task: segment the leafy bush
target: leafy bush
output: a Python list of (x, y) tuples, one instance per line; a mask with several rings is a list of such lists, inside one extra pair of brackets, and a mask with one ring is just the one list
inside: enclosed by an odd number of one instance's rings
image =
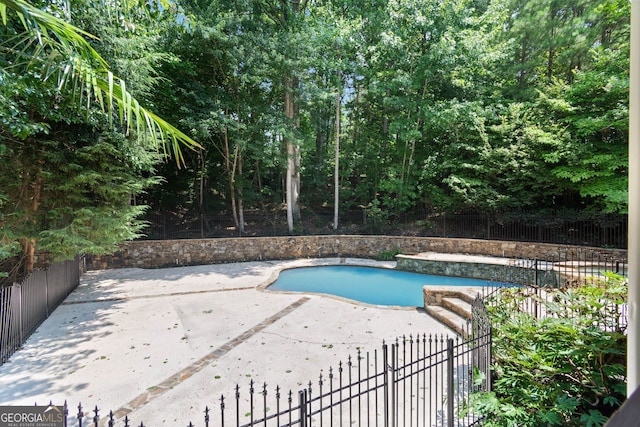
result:
[[(472, 410), (485, 416), (487, 426), (602, 426), (624, 400), (626, 388), (626, 319), (622, 309), (626, 301), (627, 287), (623, 277), (611, 275), (577, 288), (554, 292), (544, 297), (527, 295), (525, 289), (507, 289), (492, 302), (489, 310), (493, 325), (493, 388), (491, 392), (479, 392), (472, 397)], [(542, 316), (532, 316), (526, 308), (536, 303)]]
[(395, 256), (402, 253), (402, 250), (399, 248), (394, 248), (396, 249), (381, 251), (376, 254), (376, 260), (381, 261), (389, 261), (394, 260)]

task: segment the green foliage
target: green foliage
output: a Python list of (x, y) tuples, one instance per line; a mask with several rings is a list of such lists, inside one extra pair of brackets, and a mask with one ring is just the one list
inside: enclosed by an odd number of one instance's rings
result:
[[(92, 132), (99, 136), (114, 130), (145, 142), (155, 142), (183, 160), (181, 171), (165, 163), (157, 167), (164, 181), (143, 198), (155, 212), (228, 214), (232, 208), (261, 209), (280, 206), (286, 199), (287, 141), (300, 150), (301, 162), (292, 171), (301, 175), (300, 200), (306, 210), (327, 210), (333, 202), (336, 118), (340, 118), (339, 177), (340, 211), (367, 206), (372, 232), (400, 214), (472, 210), (584, 210), (625, 213), (627, 208), (629, 2), (624, 0), (571, 1), (457, 0), (310, 2), (262, 0), (202, 2), (198, 0), (118, 1), (71, 0), (67, 2), (0, 0), (0, 136), (62, 152), (59, 135), (67, 134), (71, 144)], [(193, 146), (192, 138), (201, 142), (205, 152), (179, 151), (181, 143)], [(188, 131), (180, 134), (150, 111)], [(20, 174), (33, 174), (32, 163), (24, 163)], [(340, 94), (340, 117), (336, 117), (335, 98)], [(286, 113), (286, 94), (296, 101)], [(125, 86), (116, 75), (127, 77)]]
[(572, 136), (554, 152), (557, 157), (550, 159), (554, 165), (553, 174), (575, 186), (584, 198), (592, 200), (594, 208), (607, 212), (626, 212), (628, 203), (627, 197), (628, 181), (627, 175), (628, 167), (628, 92), (629, 84), (628, 73), (620, 73), (620, 67), (627, 67), (627, 61), (622, 52), (600, 49), (593, 52), (594, 63), (592, 69), (576, 73), (575, 80), (572, 85), (558, 85), (552, 96), (564, 100), (565, 108), (552, 108), (558, 118), (557, 122), (565, 127), (567, 133)]
[[(145, 2), (92, 3), (81, 0), (60, 4), (43, 2), (42, 9), (22, 0), (1, 0), (0, 5), (2, 15), (0, 59), (0, 186), (2, 193), (0, 207), (0, 257), (7, 258), (22, 250), (21, 265), (11, 269), (16, 274), (28, 272), (35, 248), (46, 252), (55, 260), (68, 259), (81, 252), (102, 253), (114, 251), (118, 244), (140, 236), (145, 223), (138, 218), (145, 212), (144, 191), (162, 180), (154, 176), (154, 167), (169, 150), (179, 163), (182, 158), (181, 145), (196, 147), (195, 141), (146, 108), (137, 100), (148, 96), (160, 82), (154, 70), (160, 63), (172, 59), (157, 49), (158, 27), (170, 13), (161, 14)], [(129, 87), (107, 68), (109, 61), (133, 83)], [(80, 29), (78, 25), (95, 32), (100, 38)], [(162, 2), (165, 9), (170, 3)]]
[[(424, 207), (444, 212), (471, 209), (567, 209), (618, 212), (626, 211), (626, 142), (629, 6), (623, 0), (573, 1), (563, 5), (549, 0), (532, 3), (509, 0), (473, 1), (469, 0), (370, 2), (306, 2), (304, 15), (295, 11), (297, 3), (256, 0), (245, 2), (180, 2), (190, 14), (192, 26), (188, 32), (171, 30), (158, 35), (164, 42), (163, 52), (180, 59), (161, 63), (162, 82), (153, 103), (196, 133), (210, 151), (203, 158), (193, 159), (180, 179), (173, 171), (164, 172), (168, 183), (157, 192), (157, 207), (178, 205), (192, 210), (200, 196), (193, 182), (206, 175), (209, 190), (200, 209), (224, 210), (240, 189), (247, 209), (284, 201), (283, 182), (286, 161), (283, 140), (294, 138), (301, 150), (302, 202), (312, 209), (328, 208), (333, 201), (335, 94), (342, 94), (340, 161), (340, 211), (378, 201), (371, 212), (373, 217), (392, 216)], [(295, 121), (283, 115), (284, 94), (288, 89), (298, 99)], [(224, 162), (243, 160), (243, 173), (230, 174)], [(297, 87), (287, 88), (284, 76), (295, 76)], [(233, 155), (222, 156), (226, 137)]]
[(622, 304), (626, 302), (627, 287), (624, 277), (609, 275), (604, 279), (598, 279), (578, 288), (559, 291), (537, 301), (546, 316), (537, 318), (522, 310), (526, 295), (521, 289), (506, 289), (489, 308), (493, 326), (494, 378), (491, 392), (474, 394), (472, 408), (487, 417), (486, 425), (493, 426), (585, 425), (602, 426), (624, 399), (626, 387), (625, 366), (626, 344), (625, 325), (619, 324)]
[(390, 220), (390, 213), (388, 210), (382, 209), (381, 203), (378, 199), (374, 199), (365, 207), (366, 223), (371, 229), (374, 232), (380, 232), (384, 225), (388, 224)]
[(391, 250), (382, 251), (377, 254), (376, 255), (376, 260), (381, 261), (390, 261), (394, 260), (396, 255), (402, 254), (402, 250), (400, 248), (396, 248)]
[(2, 226), (2, 241), (19, 242), (26, 238), (36, 240), (39, 249), (50, 253), (55, 260), (68, 259), (81, 252), (102, 253), (114, 251), (121, 242), (138, 237), (144, 225), (138, 218), (145, 211), (145, 206), (131, 203), (151, 185), (159, 181), (150, 174), (159, 157), (153, 152), (149, 152), (116, 133), (100, 132), (81, 124), (76, 124), (64, 131), (59, 130), (49, 135), (38, 135), (27, 144), (9, 141), (6, 153), (0, 157), (0, 184), (11, 203), (0, 204), (0, 222)]
[[(119, 125), (123, 127), (127, 133), (135, 132), (141, 141), (151, 143), (163, 150), (170, 150), (179, 163), (182, 158), (181, 146), (199, 147), (199, 144), (160, 117), (140, 105), (127, 89), (125, 82), (108, 69), (108, 64), (87, 40), (96, 37), (51, 13), (37, 8), (25, 0), (0, 0), (0, 12), (7, 37), (0, 44), (0, 51), (3, 57), (3, 72), (17, 70), (19, 74), (27, 70), (43, 80), (56, 80), (58, 95), (73, 99), (78, 108), (84, 108), (88, 116), (93, 108), (108, 112), (109, 123), (113, 126), (113, 116), (119, 117)], [(24, 130), (10, 128), (15, 136), (24, 135)], [(72, 89), (65, 92), (59, 92), (68, 88)]]

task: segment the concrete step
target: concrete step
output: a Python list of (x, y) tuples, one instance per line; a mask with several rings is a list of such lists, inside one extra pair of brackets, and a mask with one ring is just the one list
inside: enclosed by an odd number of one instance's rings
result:
[(470, 304), (475, 300), (479, 293), (478, 289), (468, 288), (462, 287), (457, 291), (456, 292), (455, 297), (465, 301)]
[(455, 313), (462, 318), (470, 320), (472, 313), (472, 309), (471, 304), (467, 301), (459, 298), (447, 297), (442, 299), (441, 306)]
[(424, 308), (426, 313), (433, 317), (456, 332), (458, 334), (462, 336), (466, 333), (465, 328), (467, 322), (465, 318), (450, 310), (442, 306), (435, 305), (431, 305)]

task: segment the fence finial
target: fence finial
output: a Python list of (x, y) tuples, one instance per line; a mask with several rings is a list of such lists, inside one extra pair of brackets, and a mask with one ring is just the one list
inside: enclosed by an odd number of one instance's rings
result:
[(82, 427), (82, 423), (84, 415), (83, 411), (82, 410), (82, 406), (80, 402), (78, 405), (78, 412), (77, 416), (78, 422), (78, 427)]

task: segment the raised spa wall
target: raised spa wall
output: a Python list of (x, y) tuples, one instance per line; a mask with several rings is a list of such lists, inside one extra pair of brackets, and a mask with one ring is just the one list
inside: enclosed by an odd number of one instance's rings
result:
[[(384, 253), (398, 253), (409, 255), (429, 252), (449, 254), (463, 254), (513, 258), (541, 258), (548, 254), (568, 249), (566, 245), (463, 239), (387, 236), (351, 235), (326, 235), (322, 236), (297, 236), (229, 238), (174, 240), (148, 240), (132, 241), (122, 245), (120, 250), (112, 255), (87, 255), (86, 260), (88, 270), (136, 267), (141, 268), (155, 268), (237, 262), (310, 258), (349, 257), (374, 259)], [(596, 249), (602, 253), (606, 253), (618, 258), (626, 258), (626, 251)]]
[[(507, 258), (468, 256), (457, 256), (453, 254), (422, 253), (415, 255), (397, 255), (395, 258), (397, 262), (396, 269), (406, 271), (416, 272), (425, 274), (479, 279), (486, 280), (495, 280), (507, 283), (559, 283), (559, 272), (545, 271), (539, 268), (533, 269), (533, 265), (513, 259)], [(550, 274), (558, 277), (548, 277)]]

